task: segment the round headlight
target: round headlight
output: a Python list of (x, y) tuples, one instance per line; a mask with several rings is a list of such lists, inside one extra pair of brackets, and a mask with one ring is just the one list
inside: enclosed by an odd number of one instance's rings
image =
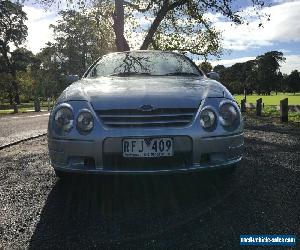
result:
[(225, 103), (221, 105), (219, 109), (220, 115), (220, 120), (222, 125), (225, 126), (232, 126), (237, 118), (238, 117), (238, 113), (235, 107), (230, 103)]
[(54, 118), (55, 127), (59, 130), (65, 132), (69, 132), (72, 128), (74, 119), (73, 114), (71, 109), (66, 107), (62, 107), (56, 111)]
[(92, 115), (90, 111), (83, 111), (78, 115), (77, 120), (77, 128), (82, 132), (87, 132), (91, 131), (94, 125), (93, 115)]
[(201, 111), (200, 116), (200, 123), (203, 128), (207, 129), (213, 127), (215, 123), (216, 117), (215, 113), (211, 110), (209, 109), (205, 109)]

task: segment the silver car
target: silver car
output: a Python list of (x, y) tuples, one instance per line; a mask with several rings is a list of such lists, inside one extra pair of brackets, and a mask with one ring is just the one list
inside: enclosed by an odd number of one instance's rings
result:
[(243, 122), (239, 107), (228, 90), (220, 83), (207, 77), (189, 58), (177, 53), (160, 51), (131, 51), (108, 54), (102, 57), (93, 64), (84, 75), (82, 79), (70, 85), (59, 97), (50, 115), (48, 129), (48, 144), (51, 162), (57, 175), (61, 177), (70, 172), (109, 174), (156, 174), (196, 171), (206, 169), (226, 168), (230, 169), (240, 162), (242, 157), (243, 137)]

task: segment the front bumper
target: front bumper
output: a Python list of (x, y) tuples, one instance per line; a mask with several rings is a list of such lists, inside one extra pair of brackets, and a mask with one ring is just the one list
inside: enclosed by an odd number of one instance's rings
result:
[(156, 135), (139, 136), (142, 137), (156, 137), (161, 136), (168, 137), (172, 137), (174, 142), (174, 157), (157, 159), (126, 159), (122, 158), (122, 139), (130, 136), (123, 136), (99, 138), (93, 141), (73, 140), (67, 140), (48, 138), (48, 144), (51, 162), (52, 166), (57, 170), (69, 172), (106, 174), (158, 174), (184, 172), (192, 172), (204, 170), (229, 167), (238, 163), (241, 161), (244, 141), (243, 133), (231, 135), (204, 138), (197, 135), (171, 134), (160, 135), (158, 131)]

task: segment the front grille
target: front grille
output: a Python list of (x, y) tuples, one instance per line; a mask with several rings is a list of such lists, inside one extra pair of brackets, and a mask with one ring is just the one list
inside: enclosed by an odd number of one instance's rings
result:
[(193, 108), (166, 108), (162, 109), (157, 109), (150, 111), (142, 111), (135, 109), (122, 109), (100, 110), (96, 111), (96, 112), (103, 124), (109, 127), (182, 127), (188, 125), (192, 121), (197, 109)]

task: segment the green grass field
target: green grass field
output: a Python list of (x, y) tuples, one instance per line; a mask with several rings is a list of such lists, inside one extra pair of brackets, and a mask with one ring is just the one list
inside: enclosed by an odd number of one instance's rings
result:
[[(271, 93), (273, 94), (269, 96), (257, 95), (247, 95), (247, 99), (246, 102), (248, 103), (252, 103), (255, 105), (257, 99), (262, 98), (264, 105), (265, 105), (262, 111), (263, 116), (276, 117), (280, 117), (280, 113), (275, 106), (270, 106), (273, 105), (280, 105), (280, 100), (285, 99), (283, 98), (288, 98), (288, 101), (289, 105), (300, 105), (300, 93), (296, 93), (295, 95), (290, 93), (277, 93), (279, 94)], [(289, 121), (296, 122), (300, 122), (300, 113), (296, 112), (289, 112)], [(241, 100), (245, 97), (242, 95), (235, 95), (234, 97), (235, 99), (238, 103), (240, 106)], [(250, 109), (246, 112), (255, 113), (255, 110), (251, 111)]]
[[(279, 92), (276, 96), (275, 93), (271, 93), (273, 94), (269, 96), (259, 95), (247, 95), (247, 99), (246, 102), (249, 103), (253, 103), (255, 104), (257, 99), (262, 98), (264, 104), (267, 105), (279, 105), (281, 100), (285, 98), (288, 98), (288, 101), (289, 105), (300, 105), (300, 93), (296, 93), (295, 95), (290, 93), (284, 93), (286, 94), (280, 93)], [(242, 95), (234, 95), (235, 100), (240, 104), (241, 100), (245, 97)]]

